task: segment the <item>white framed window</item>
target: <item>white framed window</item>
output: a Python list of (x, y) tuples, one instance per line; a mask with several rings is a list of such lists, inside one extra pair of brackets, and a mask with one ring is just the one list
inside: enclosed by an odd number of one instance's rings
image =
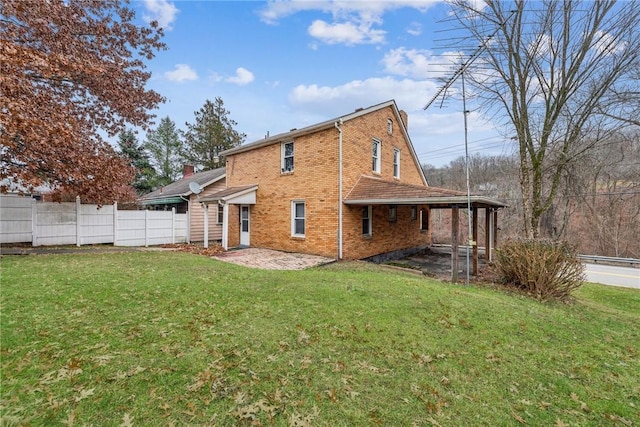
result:
[(389, 216), (388, 218), (390, 222), (394, 222), (397, 221), (397, 206), (395, 205), (390, 205), (389, 208)]
[(388, 119), (387, 124), (387, 131), (389, 135), (391, 135), (393, 131), (393, 123), (392, 119)]
[(223, 215), (224, 209), (223, 205), (218, 205), (217, 208), (217, 224), (222, 224), (223, 222)]
[(281, 172), (285, 173), (294, 172), (294, 142), (287, 142), (281, 144)]
[(363, 236), (372, 236), (372, 206), (364, 206), (362, 209), (362, 232)]
[(380, 174), (381, 166), (381, 141), (376, 139), (372, 139), (372, 171)]
[(393, 174), (394, 178), (400, 178), (400, 150), (396, 148), (394, 148), (393, 155)]
[(305, 237), (306, 214), (305, 203), (304, 201), (292, 201), (291, 224), (291, 235), (295, 237)]

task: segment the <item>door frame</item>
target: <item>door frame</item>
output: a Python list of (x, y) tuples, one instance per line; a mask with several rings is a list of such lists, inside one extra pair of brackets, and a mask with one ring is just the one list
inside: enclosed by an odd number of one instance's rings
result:
[[(240, 238), (239, 240), (240, 246), (250, 246), (250, 237), (251, 223), (250, 219), (251, 213), (250, 205), (241, 204), (240, 207)], [(246, 220), (243, 217), (243, 212), (246, 208), (247, 215), (246, 219), (247, 225), (247, 231), (243, 231), (243, 222)]]

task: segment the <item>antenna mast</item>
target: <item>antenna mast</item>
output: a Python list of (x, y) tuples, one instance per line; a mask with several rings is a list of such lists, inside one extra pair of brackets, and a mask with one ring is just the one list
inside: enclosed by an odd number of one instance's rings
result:
[[(513, 15), (516, 11), (512, 10), (507, 18), (488, 36), (483, 41), (473, 53), (460, 66), (443, 86), (439, 88), (423, 109), (424, 110), (430, 107), (441, 94), (445, 94), (447, 89), (452, 86), (457, 79), (461, 76), (462, 88), (463, 111), (464, 123), (465, 164), (466, 174), (467, 201), (468, 225), (468, 241), (466, 247), (466, 285), (469, 285), (470, 277), (470, 247), (478, 243), (473, 241), (470, 188), (469, 156), (468, 151), (468, 138), (467, 115), (469, 112), (466, 107), (466, 98), (464, 74), (469, 67), (487, 48), (488, 44), (491, 40)], [(457, 273), (452, 277), (457, 277)], [(442, 101), (444, 103), (444, 95)]]

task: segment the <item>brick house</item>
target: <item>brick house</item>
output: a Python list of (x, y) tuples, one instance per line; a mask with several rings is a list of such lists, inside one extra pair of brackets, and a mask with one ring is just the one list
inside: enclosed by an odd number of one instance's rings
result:
[[(206, 236), (208, 241), (222, 240), (222, 214), (214, 216), (209, 213), (205, 216), (205, 209), (199, 198), (209, 196), (226, 188), (225, 168), (219, 168), (195, 173), (193, 165), (184, 165), (183, 174), (181, 178), (168, 185), (147, 194), (140, 198), (138, 202), (147, 209), (160, 210), (168, 210), (175, 209), (177, 213), (188, 213), (189, 230), (188, 241), (193, 242), (203, 242)], [(194, 181), (203, 191), (195, 195), (189, 186)], [(205, 233), (205, 222), (207, 227), (207, 233)]]
[[(451, 208), (454, 203), (461, 204), (467, 199), (464, 193), (428, 186), (407, 130), (407, 114), (397, 108), (395, 101), (391, 100), (337, 118), (240, 146), (223, 152), (226, 162), (226, 190), (200, 199), (209, 206), (222, 206), (222, 243), (224, 247), (253, 246), (295, 252), (314, 254), (340, 259), (360, 259), (427, 246), (430, 242), (429, 213), (432, 208)], [(474, 204), (495, 207), (502, 206), (494, 201), (475, 197)]]

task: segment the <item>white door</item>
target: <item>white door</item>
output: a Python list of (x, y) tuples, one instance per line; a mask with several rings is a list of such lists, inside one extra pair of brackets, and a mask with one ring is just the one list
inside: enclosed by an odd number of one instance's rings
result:
[(250, 246), (250, 210), (248, 205), (241, 205), (240, 212), (240, 246)]

